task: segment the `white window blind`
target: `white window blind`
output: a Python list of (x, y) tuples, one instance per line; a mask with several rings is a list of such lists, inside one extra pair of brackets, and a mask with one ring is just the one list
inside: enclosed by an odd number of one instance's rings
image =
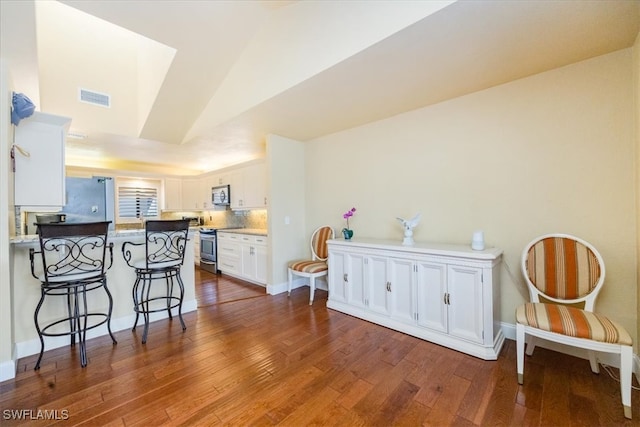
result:
[(144, 188), (138, 187), (120, 186), (118, 189), (119, 211), (120, 218), (141, 218), (158, 217), (158, 193), (156, 188)]
[(146, 219), (159, 219), (160, 215), (159, 207), (160, 203), (159, 199), (161, 184), (160, 180), (140, 179), (116, 178), (116, 219), (117, 223), (134, 223)]

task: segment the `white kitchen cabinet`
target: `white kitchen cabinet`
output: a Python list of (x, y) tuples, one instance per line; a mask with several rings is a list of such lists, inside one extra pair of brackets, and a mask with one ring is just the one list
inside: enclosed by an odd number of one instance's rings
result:
[[(499, 269), (502, 251), (493, 247), (482, 251), (474, 251), (469, 247), (459, 245), (419, 244), (404, 246), (397, 242), (373, 239), (357, 239), (351, 240), (333, 239), (328, 241), (329, 253), (329, 288), (328, 307), (487, 360), (496, 360), (504, 341), (496, 311), (499, 300)], [(358, 275), (361, 264), (364, 272), (361, 281)]]
[(194, 261), (195, 265), (199, 266), (200, 264), (200, 235), (199, 231), (193, 231), (192, 234), (193, 232), (191, 239), (193, 240), (194, 244)]
[(178, 178), (164, 178), (164, 210), (182, 210), (182, 180)]
[(231, 178), (232, 180), (231, 172), (226, 172), (222, 173), (214, 173), (210, 175), (209, 176), (209, 182), (213, 185), (211, 186), (230, 185), (231, 183)]
[(228, 233), (217, 231), (217, 269), (224, 273), (226, 273), (238, 277), (241, 275), (242, 267), (242, 262), (241, 260), (242, 252), (240, 244), (240, 238), (238, 234)]
[(262, 237), (264, 240), (264, 244), (257, 245), (255, 246), (256, 268), (256, 282), (266, 285), (267, 284), (268, 270), (268, 246), (266, 241), (267, 237)]
[(65, 142), (71, 119), (38, 112), (34, 112), (32, 116), (24, 119), (15, 128), (15, 137), (13, 151), (15, 159), (14, 192), (14, 204), (33, 211), (50, 210), (60, 210), (65, 204)]
[(245, 166), (231, 172), (230, 176), (231, 188), (231, 208), (235, 210), (242, 210), (266, 208), (267, 204), (266, 165), (262, 162)]
[(267, 237), (257, 235), (218, 231), (217, 235), (218, 257), (218, 269), (223, 273), (261, 285), (266, 285), (267, 281), (268, 249), (268, 244)]
[(267, 247), (266, 237), (262, 236), (246, 235), (240, 235), (242, 257), (242, 267), (241, 276), (246, 280), (262, 284), (266, 284), (266, 266), (267, 262), (266, 257), (266, 245)]
[(200, 178), (199, 189), (200, 197), (202, 205), (202, 209), (207, 210), (213, 209), (212, 198), (212, 187), (216, 186), (215, 177), (211, 175), (206, 175)]
[(196, 178), (186, 178), (182, 179), (181, 196), (182, 201), (181, 206), (183, 210), (203, 210), (203, 203), (201, 191), (201, 180)]

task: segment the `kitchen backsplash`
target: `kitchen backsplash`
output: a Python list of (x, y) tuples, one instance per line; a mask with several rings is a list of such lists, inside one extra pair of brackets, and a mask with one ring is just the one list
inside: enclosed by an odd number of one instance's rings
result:
[(241, 211), (226, 210), (222, 211), (186, 212), (162, 212), (161, 219), (181, 219), (183, 216), (188, 217), (203, 217), (205, 226), (216, 228), (238, 228), (267, 229), (267, 211), (264, 209), (257, 209), (259, 210)]
[[(244, 211), (223, 210), (225, 211), (171, 212), (161, 212), (161, 219), (180, 219), (183, 217), (202, 217), (204, 221), (204, 226), (219, 228), (238, 228), (267, 229), (267, 211), (264, 209)], [(26, 230), (27, 218), (28, 213), (21, 212), (20, 207), (15, 207), (15, 225), (16, 235), (28, 234), (32, 234), (36, 231), (30, 229)], [(122, 224), (116, 224), (116, 230), (138, 229), (143, 228), (143, 222), (138, 223)]]

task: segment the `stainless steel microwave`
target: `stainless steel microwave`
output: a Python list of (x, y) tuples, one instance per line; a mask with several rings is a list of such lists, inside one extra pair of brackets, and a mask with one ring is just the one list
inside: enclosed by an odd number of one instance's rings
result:
[(230, 205), (230, 185), (224, 185), (222, 186), (212, 187), (212, 204), (219, 206), (226, 206)]

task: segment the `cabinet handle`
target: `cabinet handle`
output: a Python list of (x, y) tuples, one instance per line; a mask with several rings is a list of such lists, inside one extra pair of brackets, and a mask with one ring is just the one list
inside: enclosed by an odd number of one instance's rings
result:
[(444, 304), (449, 305), (450, 305), (450, 295), (449, 293), (445, 293), (444, 296)]
[(388, 292), (391, 292), (391, 284), (388, 280), (388, 282), (386, 282), (386, 288)]
[(267, 199), (268, 198), (264, 197), (264, 204), (266, 207), (267, 203)]
[(348, 283), (348, 275), (346, 272), (343, 276), (343, 281), (347, 283)]

